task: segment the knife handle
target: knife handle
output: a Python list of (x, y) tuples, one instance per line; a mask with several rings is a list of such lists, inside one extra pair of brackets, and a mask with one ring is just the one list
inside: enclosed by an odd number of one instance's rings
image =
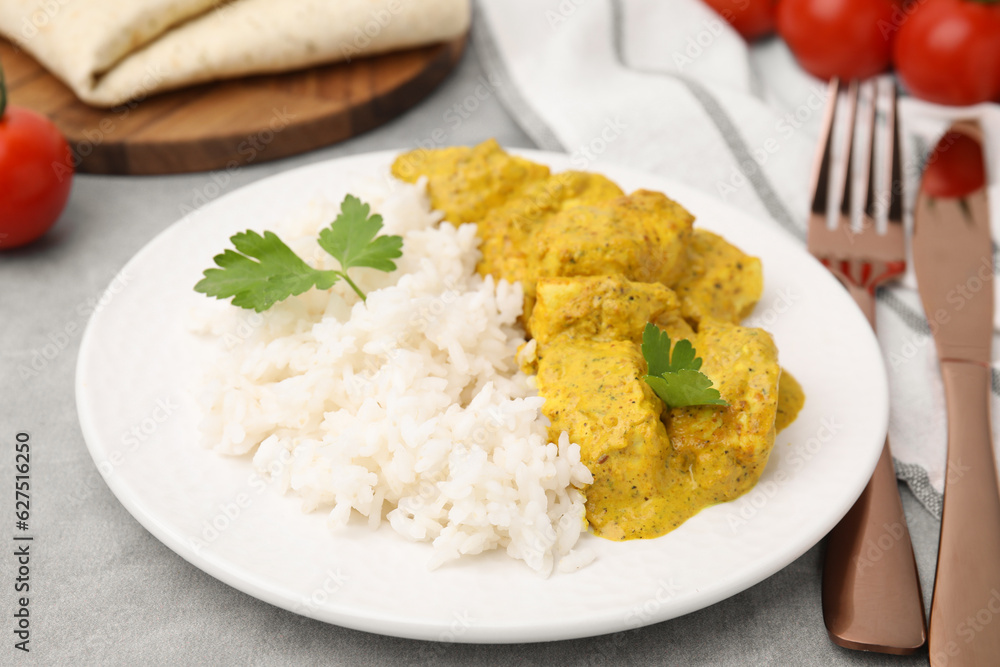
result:
[(929, 652), (932, 666), (996, 665), (1000, 659), (1000, 500), (991, 432), (990, 403), (991, 370), (988, 366), (955, 360), (943, 360), (941, 366), (946, 396), (948, 425), (947, 469), (938, 558), (929, 629)]

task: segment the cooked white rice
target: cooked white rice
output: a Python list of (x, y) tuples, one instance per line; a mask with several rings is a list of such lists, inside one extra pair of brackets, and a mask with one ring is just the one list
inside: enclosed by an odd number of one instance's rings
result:
[[(203, 435), (210, 446), (229, 455), (253, 454), (253, 465), (283, 491), (301, 495), (305, 511), (323, 508), (333, 531), (362, 515), (374, 529), (384, 520), (407, 539), (432, 542), (431, 568), (464, 555), (500, 548), (546, 575), (558, 560), (563, 571), (585, 566), (593, 557), (589, 550), (573, 550), (584, 527), (584, 498), (578, 489), (593, 480), (580, 458), (580, 449), (563, 433), (557, 444), (548, 442), (541, 402), (513, 358), (525, 335), (516, 321), (523, 305), (520, 286), (481, 278), (474, 272), (479, 255), (475, 225), (438, 224), (442, 214), (431, 209), (423, 188), (385, 178), (352, 185), (350, 190), (384, 216), (383, 232), (404, 237), (403, 253), (393, 274), (362, 268), (350, 272), (368, 298), (364, 304), (343, 281), (328, 292), (312, 291), (277, 304), (261, 315), (207, 299), (203, 330), (219, 338), (220, 359), (205, 378)], [(315, 242), (318, 231), (336, 217), (340, 201), (316, 201), (304, 215), (266, 225), (315, 267), (340, 268)]]

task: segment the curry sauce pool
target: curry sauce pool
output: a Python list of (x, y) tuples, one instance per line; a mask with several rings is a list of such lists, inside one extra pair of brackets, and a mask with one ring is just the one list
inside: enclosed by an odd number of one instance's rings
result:
[[(693, 228), (694, 216), (661, 193), (640, 190), (627, 195), (602, 176), (573, 172), (552, 175), (547, 168), (505, 153), (492, 140), (475, 147), (420, 151), (398, 157), (392, 173), (411, 182), (425, 176), (431, 201), (455, 222), (477, 221), (483, 242), (479, 272), (524, 285), (526, 330), (535, 337), (519, 355), (523, 370), (534, 373), (552, 435), (565, 430), (581, 448), (581, 458), (595, 478), (585, 492), (587, 519), (596, 535), (617, 540), (656, 537), (672, 530), (705, 507), (739, 497), (756, 484), (767, 463), (777, 430), (792, 422), (805, 400), (800, 386), (780, 368), (774, 340), (765, 330), (740, 326), (740, 320), (752, 311), (764, 287), (760, 262), (713, 233)], [(648, 369), (639, 344), (646, 323), (651, 321), (675, 339), (689, 339), (704, 361), (704, 370), (728, 405), (668, 408), (643, 379)]]

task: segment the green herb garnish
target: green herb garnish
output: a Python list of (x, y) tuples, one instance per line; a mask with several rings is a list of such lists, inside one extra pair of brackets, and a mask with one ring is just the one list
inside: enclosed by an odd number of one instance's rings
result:
[(7, 95), (5, 79), (2, 65), (0, 65), (0, 118), (2, 118), (5, 112), (7, 104)]
[(671, 340), (668, 333), (660, 330), (655, 324), (647, 323), (643, 333), (642, 351), (648, 366), (648, 374), (643, 378), (667, 405), (672, 408), (696, 405), (727, 405), (718, 391), (712, 387), (712, 380), (700, 371), (702, 359), (698, 357), (690, 341), (684, 338), (676, 342), (671, 355)]
[(317, 243), (340, 262), (341, 270), (318, 270), (308, 265), (272, 232), (265, 231), (263, 236), (251, 230), (230, 237), (236, 250), (228, 249), (213, 258), (218, 267), (204, 270), (204, 278), (195, 285), (195, 291), (220, 299), (232, 298), (233, 305), (262, 312), (277, 302), (314, 288), (328, 289), (342, 277), (364, 301), (366, 296), (347, 274), (352, 267), (368, 267), (387, 272), (395, 270), (397, 265), (391, 260), (401, 256), (402, 238), (398, 236), (376, 236), (382, 226), (382, 217), (377, 214), (369, 216), (370, 206), (351, 195), (347, 195), (341, 205), (341, 212), (330, 226), (321, 230)]

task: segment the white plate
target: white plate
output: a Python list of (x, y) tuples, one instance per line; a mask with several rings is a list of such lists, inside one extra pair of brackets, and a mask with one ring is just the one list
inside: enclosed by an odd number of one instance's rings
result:
[[(396, 153), (382, 152), (312, 165), (269, 178), (221, 198), (164, 231), (137, 254), (109, 288), (104, 306), (94, 313), (82, 341), (76, 379), (77, 402), (84, 438), (107, 484), (132, 515), (161, 541), (200, 569), (259, 599), (327, 622), (382, 634), (433, 640), (476, 642), (522, 642), (565, 639), (613, 632), (669, 619), (705, 607), (747, 588), (778, 571), (814, 545), (843, 516), (862, 490), (880, 453), (887, 426), (887, 385), (882, 359), (872, 331), (842, 287), (792, 238), (692, 189), (616, 166), (594, 167), (630, 190), (640, 187), (662, 190), (696, 214), (699, 226), (719, 232), (746, 251), (763, 258), (766, 290), (751, 320), (775, 335), (782, 364), (798, 377), (807, 394), (806, 406), (793, 426), (780, 434), (760, 484), (737, 501), (709, 508), (661, 539), (616, 543), (588, 535), (581, 540), (598, 553), (597, 561), (579, 572), (540, 578), (524, 565), (497, 552), (428, 572), (429, 545), (406, 542), (386, 527), (372, 533), (360, 525), (335, 536), (326, 529), (324, 511), (303, 515), (296, 498), (276, 496), (254, 473), (248, 460), (223, 457), (200, 447), (191, 386), (201, 364), (210, 362), (205, 343), (186, 332), (187, 313), (204, 297), (191, 289), (214, 255), (229, 245), (228, 236), (247, 227), (262, 230), (321, 194), (338, 201), (348, 180), (386, 168)], [(570, 167), (567, 155), (518, 151), (561, 170)]]

